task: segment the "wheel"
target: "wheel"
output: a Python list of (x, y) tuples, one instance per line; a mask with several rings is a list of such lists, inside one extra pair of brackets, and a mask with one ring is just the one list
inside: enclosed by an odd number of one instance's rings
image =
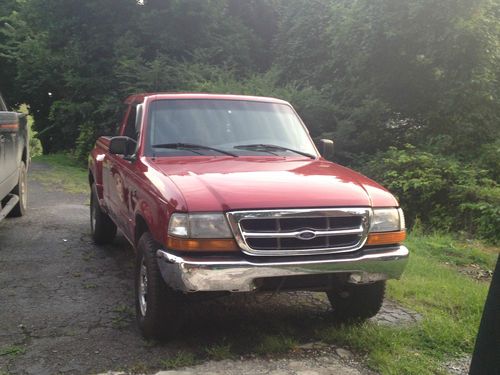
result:
[(101, 245), (108, 244), (112, 242), (116, 235), (117, 228), (115, 224), (106, 213), (103, 212), (101, 208), (99, 203), (96, 188), (94, 183), (91, 187), (90, 208), (90, 217), (91, 233), (93, 240), (96, 244)]
[(12, 193), (19, 197), (19, 201), (9, 214), (9, 217), (20, 217), (24, 215), (26, 211), (27, 207), (27, 198), (28, 200), (27, 193), (28, 195), (27, 186), (27, 173), (25, 163), (21, 160), (19, 175), (19, 179), (18, 183), (14, 189), (13, 189)]
[(145, 338), (152, 338), (161, 339), (172, 337), (182, 326), (185, 297), (182, 293), (174, 291), (167, 286), (162, 277), (157, 261), (156, 252), (159, 247), (153, 239), (150, 233), (146, 232), (140, 238), (137, 248), (135, 278), (136, 312), (137, 323), (142, 334)]
[(385, 281), (379, 281), (369, 284), (363, 284), (359, 285), (353, 284), (347, 284), (340, 288), (327, 291), (327, 295), (333, 309), (333, 314), (336, 321), (343, 322), (357, 322), (365, 320), (374, 316), (379, 312), (383, 302), (385, 291)]

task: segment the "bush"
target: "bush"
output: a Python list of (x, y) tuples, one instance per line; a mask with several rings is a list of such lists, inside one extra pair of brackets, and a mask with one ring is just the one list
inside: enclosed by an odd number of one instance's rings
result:
[(98, 137), (98, 133), (96, 127), (93, 123), (89, 122), (85, 122), (79, 127), (80, 133), (76, 141), (76, 147), (74, 151), (76, 159), (81, 162), (85, 162), (88, 158), (89, 154), (93, 147)]
[(30, 135), (29, 142), (29, 153), (30, 157), (35, 157), (41, 155), (42, 155), (43, 151), (42, 146), (40, 140), (35, 136), (37, 135)]
[(364, 173), (381, 183), (394, 193), (399, 199), (410, 227), (419, 219), (424, 227), (428, 229), (449, 231), (450, 230), (459, 231), (495, 242), (500, 242), (500, 234), (497, 230), (500, 226), (500, 186), (489, 175), (490, 171), (485, 170), (474, 164), (465, 164), (453, 158), (418, 150), (410, 144), (402, 149), (391, 148), (387, 151), (378, 154), (372, 160), (361, 167)]
[(500, 182), (500, 139), (499, 139), (492, 143), (486, 144), (481, 147), (479, 161), (480, 165), (487, 169), (489, 173), (489, 176), (497, 182)]

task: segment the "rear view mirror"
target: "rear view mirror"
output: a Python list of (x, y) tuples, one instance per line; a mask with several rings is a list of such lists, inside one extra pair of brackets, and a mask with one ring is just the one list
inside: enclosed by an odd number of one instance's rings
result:
[(130, 137), (122, 136), (117, 136), (110, 139), (109, 150), (110, 154), (115, 154), (120, 155), (129, 156), (135, 153), (137, 142)]
[(322, 156), (326, 159), (330, 159), (333, 158), (334, 147), (334, 143), (333, 140), (327, 139), (320, 139), (319, 143), (320, 152)]
[(18, 114), (14, 112), (0, 112), (0, 133), (13, 133), (18, 132), (19, 128), (19, 121)]

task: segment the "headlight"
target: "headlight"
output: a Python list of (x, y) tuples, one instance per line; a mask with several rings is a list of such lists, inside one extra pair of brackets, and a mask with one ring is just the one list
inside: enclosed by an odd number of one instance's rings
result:
[(373, 214), (370, 232), (379, 232), (400, 231), (405, 229), (405, 222), (403, 212), (400, 208), (383, 208), (379, 209), (373, 209)]
[(187, 238), (219, 238), (231, 238), (233, 237), (225, 216), (221, 213), (200, 213), (192, 214), (176, 213), (171, 216), (169, 223), (168, 234), (172, 236)]

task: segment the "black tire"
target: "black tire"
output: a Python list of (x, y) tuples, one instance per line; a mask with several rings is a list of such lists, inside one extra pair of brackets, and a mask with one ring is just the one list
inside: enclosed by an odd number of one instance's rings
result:
[(141, 332), (145, 338), (164, 339), (174, 336), (182, 326), (186, 298), (182, 293), (174, 291), (166, 285), (161, 275), (157, 260), (156, 253), (159, 247), (153, 239), (150, 233), (146, 232), (141, 237), (138, 243), (137, 250), (135, 277), (136, 315), (138, 325)]
[(116, 235), (117, 228), (115, 224), (106, 213), (103, 212), (100, 206), (95, 185), (96, 184), (92, 184), (91, 188), (90, 207), (90, 218), (91, 234), (94, 242), (98, 245), (103, 245), (111, 243), (114, 239)]
[(25, 164), (22, 160), (20, 165), (19, 180), (17, 186), (13, 189), (12, 193), (19, 197), (19, 201), (9, 214), (9, 217), (21, 217), (26, 213), (28, 196), (27, 173)]
[(336, 321), (341, 322), (361, 322), (376, 315), (379, 311), (383, 302), (385, 291), (385, 281), (380, 281), (369, 284), (363, 284), (359, 285), (353, 284), (345, 284), (343, 287), (327, 291), (327, 295), (333, 309), (333, 316)]

